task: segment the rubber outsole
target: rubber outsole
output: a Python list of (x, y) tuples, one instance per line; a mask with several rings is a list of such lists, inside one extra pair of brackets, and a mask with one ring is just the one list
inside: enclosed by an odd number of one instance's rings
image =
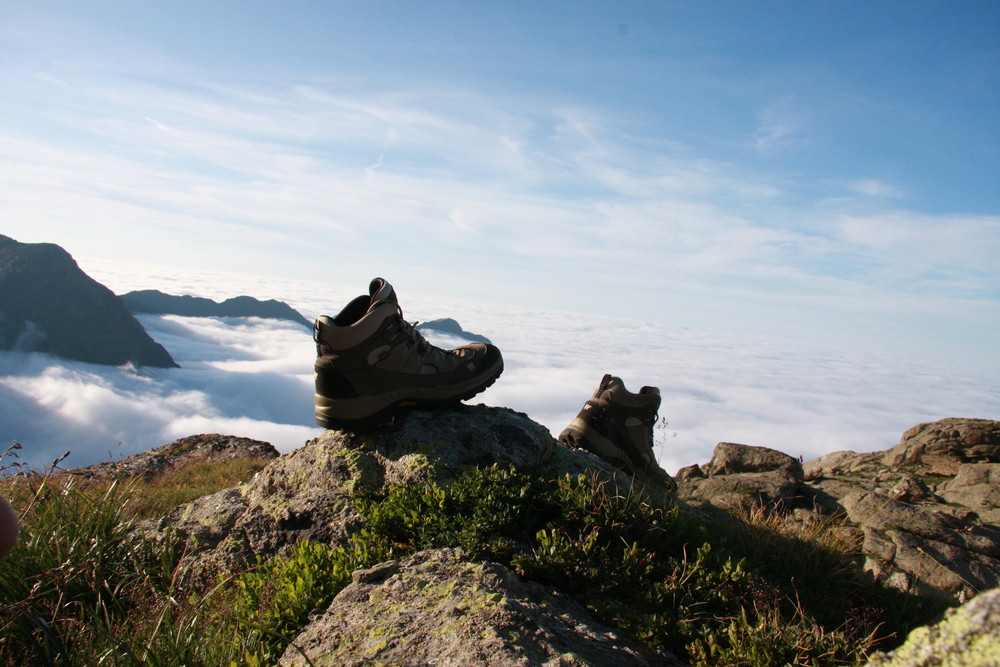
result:
[[(503, 372), (504, 367), (502, 361), (495, 370), (481, 382), (470, 389), (453, 396), (430, 399), (405, 396), (390, 399), (384, 406), (372, 413), (350, 418), (333, 416), (323, 411), (320, 402), (337, 403), (316, 395), (317, 409), (315, 413), (315, 420), (318, 425), (328, 429), (360, 431), (370, 430), (391, 420), (400, 412), (412, 409), (442, 408), (456, 406), (462, 401), (470, 399), (493, 385)], [(379, 403), (379, 397), (372, 397), (370, 402)], [(324, 407), (337, 407), (332, 405)]]

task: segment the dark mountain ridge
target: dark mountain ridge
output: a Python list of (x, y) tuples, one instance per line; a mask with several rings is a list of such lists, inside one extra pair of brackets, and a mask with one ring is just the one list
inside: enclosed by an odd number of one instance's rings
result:
[(272, 299), (261, 300), (248, 296), (233, 297), (220, 302), (207, 298), (184, 295), (178, 296), (165, 293), (158, 290), (140, 290), (127, 293), (119, 296), (132, 313), (165, 314), (199, 317), (257, 317), (267, 319), (277, 319), (290, 320), (308, 327), (312, 324), (300, 313), (284, 302)]
[(138, 366), (178, 367), (164, 347), (154, 341), (113, 292), (85, 274), (69, 253), (58, 245), (47, 243), (21, 243), (0, 234), (0, 348), (49, 353), (63, 358), (105, 365), (134, 364)]

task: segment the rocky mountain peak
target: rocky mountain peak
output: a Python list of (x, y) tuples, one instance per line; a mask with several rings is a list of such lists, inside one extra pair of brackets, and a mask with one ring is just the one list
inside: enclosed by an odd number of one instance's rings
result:
[(46, 243), (20, 243), (6, 236), (0, 238), (0, 349), (43, 352), (69, 359), (105, 365), (133, 364), (138, 366), (177, 367), (166, 350), (152, 339), (119, 299), (108, 289), (85, 274), (69, 254), (58, 245)]

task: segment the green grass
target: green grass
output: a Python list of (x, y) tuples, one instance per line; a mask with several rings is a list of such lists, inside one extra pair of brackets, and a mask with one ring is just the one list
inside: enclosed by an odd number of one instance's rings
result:
[[(169, 639), (169, 633), (196, 619), (201, 605), (185, 601), (177, 559), (170, 549), (130, 537), (129, 526), (138, 519), (162, 515), (180, 503), (244, 481), (265, 464), (264, 460), (230, 460), (218, 462), (202, 462), (164, 474), (150, 481), (111, 478), (91, 480), (67, 474), (20, 474), (0, 479), (0, 493), (10, 499), (20, 515), (20, 534), (17, 546), (0, 564), (0, 665), (40, 664), (157, 664), (149, 648)], [(144, 646), (143, 634), (155, 635)], [(176, 647), (170, 653), (180, 654)]]
[(287, 552), (243, 572), (221, 573), (211, 589), (192, 588), (172, 548), (129, 538), (128, 525), (137, 518), (164, 515), (174, 504), (236, 484), (252, 475), (262, 462), (202, 463), (146, 482), (124, 480), (83, 483), (69, 476), (19, 476), (0, 480), (0, 492), (12, 499), (22, 516), (22, 540), (0, 567), (0, 664), (207, 665), (273, 665), (316, 609), (324, 608), (350, 580), (350, 571), (435, 547), (462, 547), (472, 560), (492, 560), (506, 565), (521, 577), (556, 587), (586, 605), (598, 620), (623, 628), (653, 650), (669, 650), (695, 665), (857, 665), (870, 650), (891, 648), (908, 629), (929, 622), (941, 608), (876, 588), (859, 575), (857, 545), (824, 526), (804, 530), (776, 515), (750, 515), (727, 527), (701, 525), (675, 506), (642, 493), (617, 494), (605, 483), (584, 476), (555, 479), (498, 467), (472, 470), (450, 484), (414, 484), (355, 499), (366, 527), (344, 544), (325, 545), (301, 542)]
[(200, 461), (160, 476), (142, 488), (142, 492), (136, 494), (132, 499), (132, 508), (138, 518), (146, 518), (162, 516), (175, 507), (251, 479), (256, 472), (264, 468), (271, 460), (265, 458), (231, 459)]

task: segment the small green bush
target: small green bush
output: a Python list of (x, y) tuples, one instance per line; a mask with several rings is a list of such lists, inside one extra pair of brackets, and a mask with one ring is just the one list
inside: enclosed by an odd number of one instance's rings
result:
[(351, 572), (362, 565), (354, 560), (355, 552), (307, 541), (298, 542), (285, 556), (273, 558), (242, 574), (236, 580), (239, 591), (235, 598), (235, 623), (247, 630), (247, 636), (256, 639), (259, 645), (247, 649), (264, 664), (276, 662), (287, 645), (307, 622), (310, 612), (327, 607), (339, 591), (350, 582)]

